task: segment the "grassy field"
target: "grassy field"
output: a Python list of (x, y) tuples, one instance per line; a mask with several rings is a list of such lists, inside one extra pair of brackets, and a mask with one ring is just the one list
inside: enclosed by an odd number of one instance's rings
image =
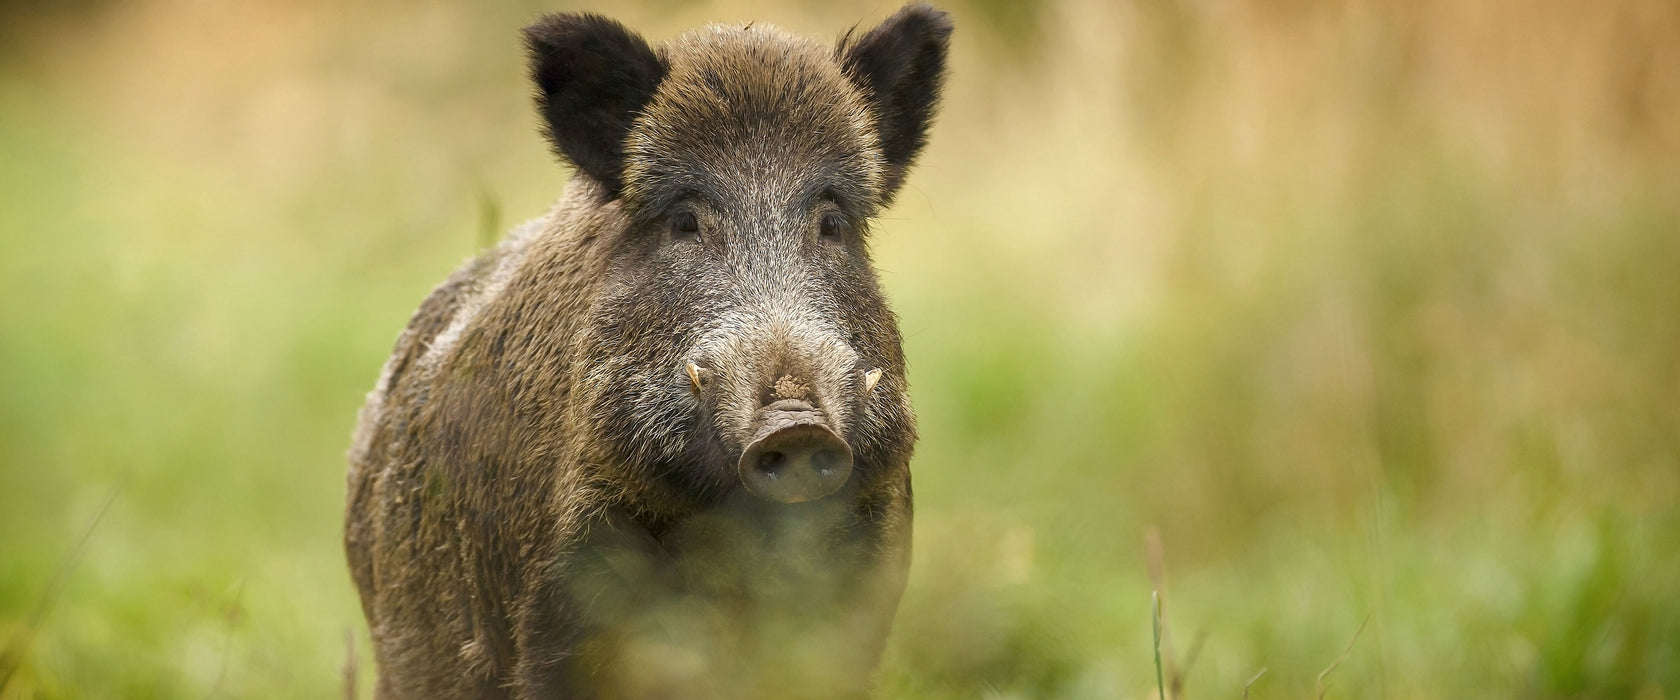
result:
[[(1256, 697), (1680, 697), (1680, 108), (1680, 10), (1661, 0), (1339, 3), (951, 1), (959, 31), (947, 104), (922, 165), (875, 235), (876, 260), (903, 323), (918, 414), (916, 561), (880, 682), (885, 698), (1143, 698), (1157, 695), (1150, 594), (1161, 593), (1167, 696), (1217, 698)], [(351, 654), (367, 690), (367, 636), (339, 546), (345, 454), (357, 407), (412, 309), (453, 267), (556, 196), (567, 177), (537, 136), (515, 31), (548, 4), (133, 1), (0, 5), (0, 632), (0, 697), (332, 697)], [(604, 8), (659, 40), (703, 21), (759, 19), (823, 36), (885, 16), (894, 3), (649, 2)]]

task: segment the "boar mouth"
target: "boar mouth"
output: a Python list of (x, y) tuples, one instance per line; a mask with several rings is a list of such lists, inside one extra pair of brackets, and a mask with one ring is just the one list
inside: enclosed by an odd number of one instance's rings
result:
[(780, 400), (760, 409), (756, 417), (754, 435), (739, 461), (738, 468), (741, 480), (749, 492), (763, 499), (784, 503), (797, 503), (819, 499), (833, 493), (846, 483), (853, 469), (852, 449), (828, 425), (821, 410), (801, 400)]

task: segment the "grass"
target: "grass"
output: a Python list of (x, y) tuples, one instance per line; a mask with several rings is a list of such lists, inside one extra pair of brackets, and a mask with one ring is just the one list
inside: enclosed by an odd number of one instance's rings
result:
[[(1658, 117), (1680, 109), (1680, 20), (1661, 5), (1630, 0), (1587, 9), (1536, 1), (1497, 15), (1456, 3), (1261, 4), (952, 2), (959, 30), (945, 112), (909, 188), (876, 228), (875, 257), (903, 325), (918, 416), (916, 559), (879, 684), (893, 698), (1358, 697), (1672, 697), (1680, 693), (1680, 378), (1680, 127)], [(514, 30), (541, 6), (368, 5), (349, 10), (283, 2), (217, 6), (151, 1), (0, 10), (0, 469), (0, 641), (29, 640), (0, 697), (321, 697), (340, 693), (346, 666), (369, 688), (367, 636), (339, 548), (344, 457), (356, 409), (407, 316), (431, 286), (499, 229), (542, 211), (566, 179), (534, 133)], [(824, 35), (890, 9), (870, 4), (765, 8), (718, 2), (608, 8), (657, 39), (707, 19), (757, 18)]]
[(1161, 655), (1161, 639), (1162, 627), (1159, 591), (1151, 591), (1151, 603), (1153, 623), (1154, 657), (1156, 675), (1157, 695), (1161, 700), (1165, 700), (1165, 684), (1163, 678)]

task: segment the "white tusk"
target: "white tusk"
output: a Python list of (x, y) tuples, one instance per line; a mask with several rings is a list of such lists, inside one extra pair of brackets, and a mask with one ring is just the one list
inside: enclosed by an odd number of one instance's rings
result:
[(710, 374), (708, 370), (701, 368), (696, 364), (691, 362), (686, 365), (686, 372), (691, 381), (693, 389), (697, 392), (703, 390), (707, 376)]
[(869, 371), (865, 375), (865, 384), (863, 392), (866, 396), (870, 394), (876, 386), (881, 378), (882, 374), (882, 370), (878, 368)]

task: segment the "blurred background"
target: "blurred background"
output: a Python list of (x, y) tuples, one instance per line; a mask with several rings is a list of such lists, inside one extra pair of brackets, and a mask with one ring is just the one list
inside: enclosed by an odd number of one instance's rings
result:
[[(880, 681), (886, 698), (1137, 698), (1157, 695), (1151, 591), (1161, 598), (1165, 696), (1239, 698), (1252, 677), (1252, 697), (1678, 697), (1680, 688), (1680, 7), (1669, 1), (1240, 0), (945, 0), (957, 23), (948, 95), (927, 153), (873, 239), (879, 270), (902, 319), (923, 438), (916, 459), (916, 560)], [(344, 459), (357, 409), (409, 314), (448, 271), (556, 198), (567, 178), (537, 134), (517, 29), (562, 2), (39, 1), (0, 4), (0, 638), (0, 697), (332, 697), (347, 663), (369, 689), (367, 634), (340, 549)], [(593, 5), (660, 41), (702, 22), (759, 20), (827, 38), (886, 17), (896, 2), (646, 2)]]

